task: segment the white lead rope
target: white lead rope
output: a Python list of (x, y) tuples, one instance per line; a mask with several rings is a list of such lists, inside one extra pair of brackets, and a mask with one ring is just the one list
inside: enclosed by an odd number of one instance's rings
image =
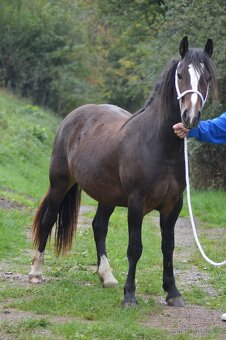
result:
[(207, 257), (202, 248), (197, 235), (196, 228), (193, 215), (191, 203), (190, 194), (190, 188), (189, 173), (188, 154), (187, 138), (185, 136), (184, 141), (184, 147), (185, 167), (185, 171), (187, 190), (186, 188), (187, 194), (187, 201), (190, 218), (194, 236), (197, 246), (201, 253), (201, 254), (206, 261), (211, 264), (215, 266), (219, 266), (226, 265), (226, 260), (222, 262), (218, 263), (213, 261)]

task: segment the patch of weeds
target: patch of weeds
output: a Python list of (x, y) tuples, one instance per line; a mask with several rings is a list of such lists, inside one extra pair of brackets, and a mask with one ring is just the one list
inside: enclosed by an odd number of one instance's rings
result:
[(25, 233), (24, 226), (29, 224), (31, 219), (30, 214), (24, 213), (20, 211), (15, 210), (11, 211), (10, 210), (0, 209), (0, 219), (1, 223), (0, 228), (1, 233), (0, 244), (0, 259), (7, 258), (11, 255), (11, 259), (17, 257), (21, 253), (21, 249), (26, 249), (28, 246)]
[(104, 328), (101, 321), (91, 322), (79, 322), (67, 323), (60, 326), (59, 325), (54, 328), (56, 334), (60, 336), (64, 336), (68, 339), (78, 339), (93, 340), (106, 339), (110, 340), (119, 339), (127, 340), (148, 339), (153, 339), (160, 340), (164, 339), (168, 340), (173, 338), (168, 337), (166, 332), (159, 330), (154, 330), (147, 327), (142, 326), (135, 324), (134, 320), (130, 323), (126, 323), (129, 321), (125, 318), (121, 317), (121, 320), (116, 322), (109, 319), (108, 322), (104, 322)]
[(208, 335), (208, 340), (225, 339), (226, 332), (223, 332), (222, 329), (223, 328), (215, 327), (213, 328), (212, 328)]
[(93, 314), (92, 311), (88, 311), (90, 312), (85, 313), (83, 317), (84, 317), (85, 320), (92, 321), (96, 319), (94, 312)]
[(44, 111), (39, 107), (34, 105), (27, 105), (19, 109), (19, 113), (24, 114), (32, 115), (37, 117), (39, 118), (43, 118), (45, 115)]
[(1, 291), (1, 294), (0, 301), (4, 301), (6, 299), (10, 299), (10, 302), (6, 304), (7, 306), (11, 308), (15, 308), (16, 304), (18, 303), (19, 299), (27, 297), (33, 297), (34, 291), (32, 290), (32, 286), (31, 288), (21, 287), (10, 287), (9, 285), (5, 285)]
[(184, 292), (184, 294), (183, 294), (186, 301), (190, 303), (188, 304), (192, 304), (201, 305), (199, 306), (205, 305), (209, 303), (209, 296), (207, 296), (206, 292), (201, 289), (200, 287), (194, 285), (191, 287), (189, 287), (189, 290)]
[(12, 205), (12, 208), (21, 208), (25, 207), (30, 208), (36, 208), (38, 203), (38, 200), (33, 198), (33, 197), (28, 195), (21, 192), (18, 192), (14, 190), (9, 190), (9, 189), (4, 187), (0, 187), (0, 197), (5, 199), (9, 201), (9, 206)]
[(44, 143), (49, 138), (47, 129), (46, 128), (39, 125), (39, 124), (35, 124), (37, 125), (34, 125), (29, 128), (28, 129), (29, 132), (42, 143)]
[(27, 319), (19, 322), (11, 321), (5, 321), (1, 323), (1, 327), (2, 331), (6, 334), (9, 334), (13, 336), (15, 335), (18, 338), (19, 335), (23, 335), (24, 337), (34, 332), (35, 331), (42, 329), (46, 329), (50, 327), (51, 325), (52, 324), (45, 319)]
[(9, 125), (7, 120), (5, 116), (6, 114), (2, 112), (0, 112), (0, 131), (1, 129), (3, 133), (4, 131), (4, 130), (8, 129)]

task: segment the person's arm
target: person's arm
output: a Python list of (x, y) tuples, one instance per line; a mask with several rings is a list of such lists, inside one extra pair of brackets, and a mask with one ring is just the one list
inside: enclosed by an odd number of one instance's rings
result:
[(207, 120), (205, 121), (200, 121), (197, 127), (193, 128), (188, 131), (188, 136), (189, 138), (193, 137), (202, 142), (218, 144), (221, 144), (226, 143), (226, 112), (220, 116), (216, 118)]
[(212, 120), (200, 121), (197, 127), (193, 128), (189, 130), (185, 128), (181, 122), (174, 125), (173, 128), (176, 135), (180, 138), (185, 138), (186, 135), (189, 138), (195, 138), (200, 141), (203, 142), (211, 143), (220, 144), (226, 143), (226, 112), (224, 112), (221, 116), (213, 119)]

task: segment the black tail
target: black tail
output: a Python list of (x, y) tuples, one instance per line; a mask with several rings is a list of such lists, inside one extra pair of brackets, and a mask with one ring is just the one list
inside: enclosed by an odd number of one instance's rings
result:
[(58, 257), (62, 251), (63, 254), (66, 251), (71, 249), (74, 234), (75, 234), (76, 230), (81, 198), (81, 190), (78, 186), (78, 184), (74, 184), (66, 194), (61, 204), (57, 218), (56, 224), (55, 239), (55, 252)]
[[(66, 250), (70, 250), (72, 245), (73, 237), (75, 233), (77, 225), (77, 221), (79, 212), (81, 195), (81, 190), (76, 183), (70, 189), (66, 194), (60, 206), (59, 211), (57, 216), (55, 236), (55, 252), (58, 257), (62, 251), (63, 254)], [(32, 230), (33, 236), (33, 240), (34, 246), (38, 248), (43, 240), (42, 222), (47, 209), (48, 192), (40, 204), (34, 219)], [(49, 231), (49, 239), (51, 235), (51, 228)]]
[(32, 228), (33, 242), (35, 248), (39, 248), (42, 238), (42, 231), (41, 227), (42, 221), (46, 212), (47, 208), (47, 200), (48, 192), (45, 197), (43, 199), (39, 206), (35, 216), (34, 219)]

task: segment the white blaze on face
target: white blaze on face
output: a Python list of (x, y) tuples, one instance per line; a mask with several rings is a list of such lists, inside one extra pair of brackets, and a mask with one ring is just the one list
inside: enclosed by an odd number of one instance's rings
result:
[[(198, 91), (198, 86), (200, 78), (200, 74), (194, 66), (195, 65), (191, 64), (188, 66), (188, 70), (190, 75), (191, 89), (194, 91)], [(191, 119), (193, 119), (195, 114), (195, 107), (197, 103), (198, 97), (199, 97), (197, 93), (192, 93), (191, 98), (191, 105), (192, 103), (191, 112)]]

